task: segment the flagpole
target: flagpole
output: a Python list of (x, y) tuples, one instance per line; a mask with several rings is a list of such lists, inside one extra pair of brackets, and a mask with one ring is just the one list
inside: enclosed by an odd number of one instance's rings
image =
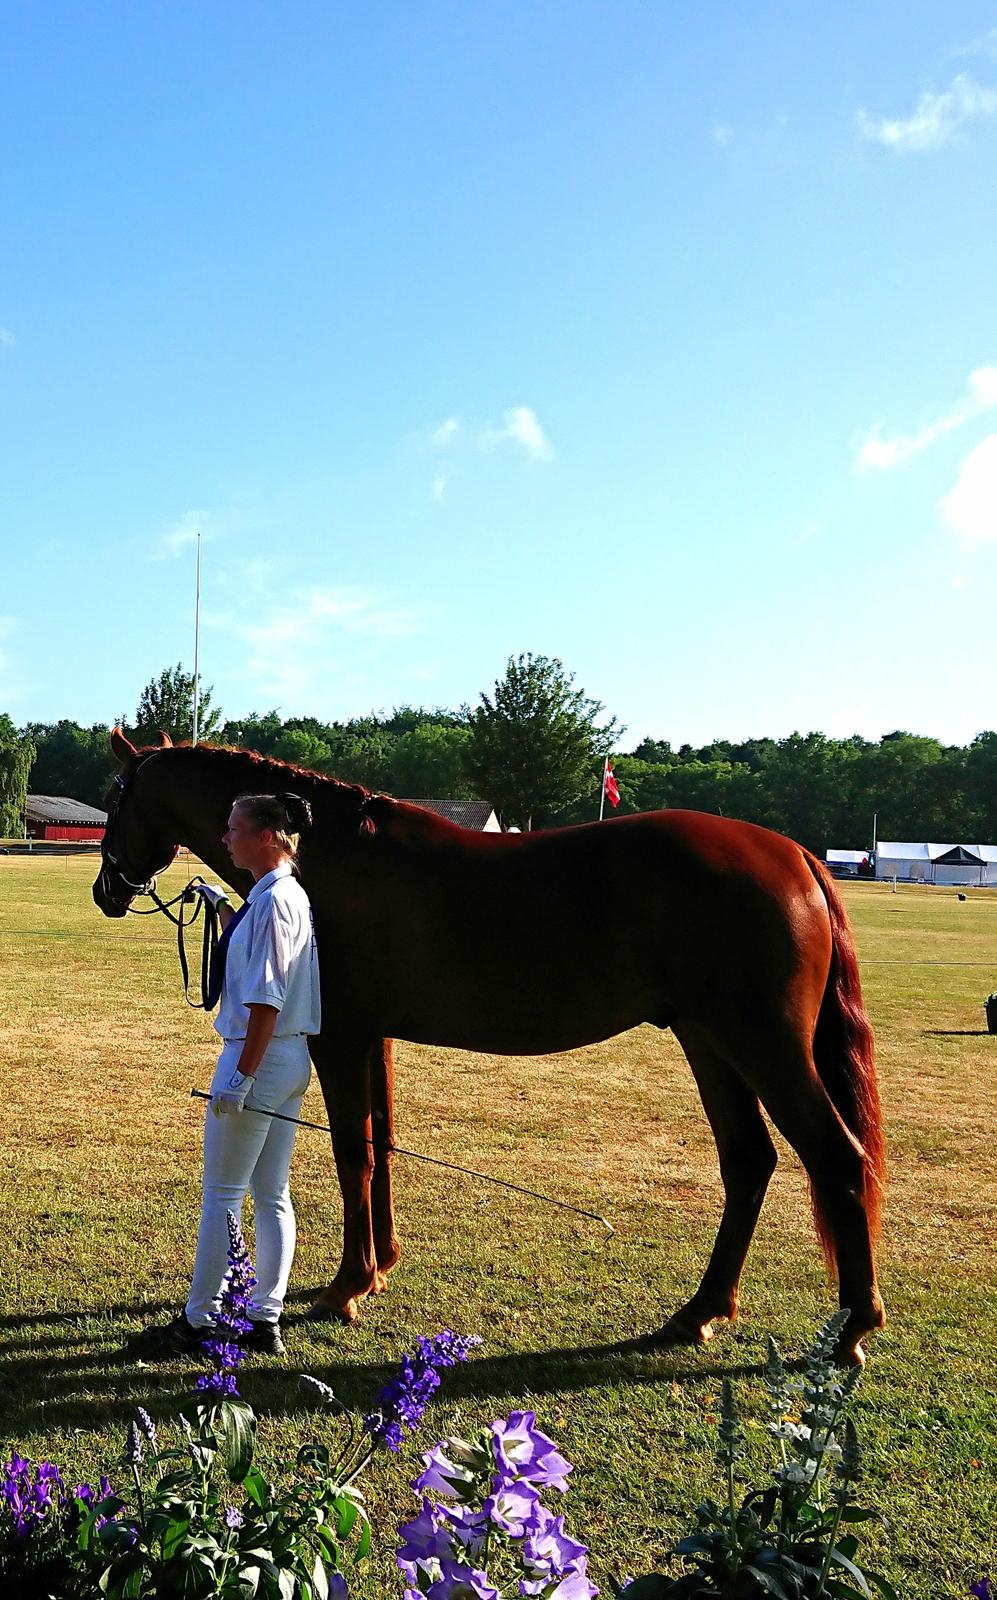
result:
[(197, 534), (196, 557), (195, 623), (193, 700), (192, 745), (196, 746), (198, 742), (199, 722), (199, 629), (201, 566), (201, 533), (199, 528)]
[(599, 821), (603, 821), (607, 777), (608, 773), (609, 760), (608, 755), (604, 761), (604, 766), (600, 796)]

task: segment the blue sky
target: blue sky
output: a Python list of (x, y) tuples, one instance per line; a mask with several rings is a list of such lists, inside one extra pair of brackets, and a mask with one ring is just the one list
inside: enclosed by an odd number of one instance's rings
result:
[(472, 703), (519, 650), (558, 656), (628, 728), (624, 749), (648, 733), (677, 742), (816, 729), (874, 737), (899, 726), (960, 742), (997, 723), (993, 606), (997, 583), (997, 33), (991, 4), (694, 5), (578, 1), (353, 4), (28, 4), (6, 6), (0, 67), (0, 708), (24, 720), (112, 720), (164, 664), (193, 657), (193, 529), (204, 531), (202, 671), (229, 715), (271, 708), (334, 719), (399, 704)]

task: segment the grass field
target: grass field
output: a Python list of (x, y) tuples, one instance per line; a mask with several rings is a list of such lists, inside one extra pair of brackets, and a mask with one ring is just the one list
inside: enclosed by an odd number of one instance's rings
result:
[[(784, 1146), (746, 1272), (740, 1322), (702, 1351), (618, 1355), (608, 1346), (658, 1325), (694, 1288), (713, 1239), (721, 1199), (713, 1146), (686, 1064), (672, 1037), (647, 1027), (605, 1044), (547, 1059), (497, 1059), (401, 1044), (398, 1075), (399, 1143), (482, 1168), (610, 1216), (618, 1232), (605, 1243), (598, 1225), (402, 1159), (396, 1165), (402, 1264), (353, 1329), (294, 1320), (339, 1262), (340, 1206), (326, 1137), (303, 1132), (295, 1154), (294, 1187), (300, 1234), (285, 1362), (247, 1362), (242, 1391), (262, 1415), (263, 1457), (276, 1469), (314, 1429), (294, 1385), (297, 1372), (313, 1372), (362, 1409), (414, 1335), (447, 1326), (484, 1337), (477, 1359), (447, 1377), (441, 1397), (408, 1450), (370, 1475), (367, 1496), (380, 1533), (364, 1594), (394, 1596), (391, 1528), (415, 1503), (407, 1487), (419, 1453), (445, 1433), (529, 1404), (576, 1467), (564, 1508), (572, 1530), (591, 1542), (593, 1578), (651, 1569), (689, 1524), (696, 1499), (714, 1485), (711, 1454), (720, 1380), (732, 1375), (749, 1414), (762, 1414), (757, 1376), (768, 1331), (795, 1354), (834, 1306), (813, 1237), (801, 1171)], [(162, 1420), (190, 1390), (197, 1367), (185, 1362), (143, 1365), (125, 1348), (130, 1334), (183, 1304), (197, 1223), (201, 1110), (188, 1095), (211, 1078), (215, 1037), (205, 1016), (183, 1006), (172, 932), (160, 918), (105, 922), (90, 901), (93, 859), (0, 858), (3, 1076), (0, 1260), (0, 1445), (63, 1461), (83, 1477), (115, 1453), (136, 1400)], [(997, 1338), (995, 1327), (997, 1039), (986, 1036), (981, 1000), (997, 983), (997, 895), (868, 885), (847, 888), (876, 1036), (892, 1164), (881, 1279), (891, 1322), (872, 1343), (856, 1417), (867, 1448), (866, 1497), (886, 1514), (866, 1539), (870, 1558), (912, 1600), (959, 1596), (997, 1557)], [(324, 1121), (321, 1096), (313, 1085), (303, 1115)], [(175, 893), (189, 869), (176, 866), (165, 881)]]

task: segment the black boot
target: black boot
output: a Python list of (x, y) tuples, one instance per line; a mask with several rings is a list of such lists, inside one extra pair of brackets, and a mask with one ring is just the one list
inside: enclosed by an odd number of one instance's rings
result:
[(239, 1336), (239, 1344), (243, 1350), (267, 1355), (282, 1356), (286, 1353), (278, 1322), (272, 1321), (249, 1319), (251, 1323), (250, 1331)]

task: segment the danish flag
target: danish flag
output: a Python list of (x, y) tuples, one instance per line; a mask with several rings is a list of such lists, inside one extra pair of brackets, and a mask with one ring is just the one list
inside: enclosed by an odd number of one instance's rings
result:
[(606, 758), (603, 783), (605, 796), (615, 809), (620, 803), (620, 793), (611, 762)]

